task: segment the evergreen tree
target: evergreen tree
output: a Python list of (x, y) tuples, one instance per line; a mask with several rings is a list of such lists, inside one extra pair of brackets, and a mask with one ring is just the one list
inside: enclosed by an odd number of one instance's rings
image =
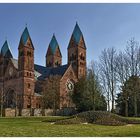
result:
[(126, 116), (138, 116), (140, 114), (140, 110), (139, 106), (140, 102), (139, 98), (140, 96), (140, 78), (137, 76), (131, 76), (125, 83), (123, 87), (122, 85), (122, 91), (119, 95), (118, 93), (117, 101), (116, 99), (117, 106), (119, 109), (119, 114)]
[(86, 78), (82, 78), (75, 84), (75, 88), (73, 93), (72, 95), (72, 99), (75, 104), (78, 111), (79, 112), (91, 110), (106, 110), (107, 108), (107, 106), (105, 98), (102, 93), (102, 91), (100, 87), (99, 82), (98, 82), (95, 74), (90, 68), (87, 73), (87, 77)]

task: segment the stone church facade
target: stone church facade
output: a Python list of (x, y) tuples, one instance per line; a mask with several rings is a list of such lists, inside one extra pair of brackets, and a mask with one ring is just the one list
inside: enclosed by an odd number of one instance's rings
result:
[(79, 78), (86, 75), (86, 47), (83, 35), (80, 29), (78, 24), (76, 23), (75, 27), (71, 36), (67, 50), (68, 52), (68, 61), (66, 65), (62, 65), (62, 56), (61, 52), (60, 47), (56, 39), (55, 35), (53, 35), (48, 47), (46, 54), (46, 66), (42, 66), (40, 65), (34, 64), (34, 53), (35, 49), (27, 28), (25, 28), (21, 36), (18, 48), (18, 59), (14, 59), (6, 40), (4, 44), (1, 49), (0, 56), (0, 97), (3, 108), (13, 108), (17, 107), (18, 109), (37, 108), (41, 108), (42, 105), (41, 102), (43, 94), (43, 89), (45, 85), (47, 88), (47, 82), (50, 76), (59, 76), (58, 84), (59, 86), (59, 97), (62, 97), (59, 100), (59, 109), (66, 107), (74, 107), (74, 104), (69, 104), (70, 99), (68, 95), (69, 91), (73, 90), (75, 81), (76, 83)]

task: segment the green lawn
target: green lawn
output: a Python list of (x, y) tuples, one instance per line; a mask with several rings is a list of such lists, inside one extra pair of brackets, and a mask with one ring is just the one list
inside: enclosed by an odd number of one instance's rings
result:
[(52, 124), (48, 122), (42, 122), (43, 120), (58, 119), (63, 118), (61, 117), (25, 117), (27, 118), (21, 117), (22, 118), (18, 117), (19, 118), (0, 118), (0, 136), (24, 136), (44, 137), (65, 137), (63, 136), (72, 137), (76, 137), (74, 136), (81, 137), (79, 136), (83, 137), (94, 136), (92, 137), (99, 136), (140, 136), (140, 125), (129, 125), (131, 124), (124, 126), (107, 126), (91, 124), (87, 124), (69, 125), (58, 125)]

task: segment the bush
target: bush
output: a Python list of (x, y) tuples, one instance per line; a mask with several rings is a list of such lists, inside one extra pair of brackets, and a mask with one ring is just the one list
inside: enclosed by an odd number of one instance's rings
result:
[(93, 123), (107, 125), (125, 125), (126, 123), (124, 120), (124, 118), (112, 113), (105, 111), (88, 111), (86, 112), (80, 113), (76, 115), (76, 116), (80, 118), (84, 118), (86, 122), (87, 121), (89, 123)]
[(62, 117), (55, 119), (56, 118), (46, 120), (45, 122), (55, 122), (55, 124), (74, 124), (89, 123), (96, 124), (107, 125), (111, 125), (115, 126), (119, 125), (134, 124), (140, 124), (140, 119), (134, 118), (128, 118), (122, 117), (118, 115), (105, 111), (85, 111), (87, 112), (83, 112), (70, 117), (68, 117), (62, 118)]
[(125, 120), (124, 121), (129, 124), (140, 124), (140, 120), (135, 118), (125, 118)]

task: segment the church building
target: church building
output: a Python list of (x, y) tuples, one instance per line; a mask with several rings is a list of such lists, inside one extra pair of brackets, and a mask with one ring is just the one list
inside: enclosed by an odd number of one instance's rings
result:
[(79, 78), (86, 75), (86, 47), (83, 35), (80, 29), (78, 24), (76, 23), (75, 27), (72, 34), (68, 45), (67, 50), (68, 57), (67, 64), (63, 65), (62, 62), (62, 57), (61, 48), (58, 43), (55, 35), (53, 35), (46, 52), (46, 66), (39, 65), (34, 63), (34, 54), (35, 48), (33, 44), (32, 40), (27, 27), (24, 30), (21, 36), (18, 48), (18, 59), (13, 58), (13, 56), (10, 50), (7, 40), (4, 43), (1, 49), (0, 56), (0, 95), (3, 107), (4, 108), (14, 108), (16, 107), (20, 109), (35, 108), (41, 108), (41, 98), (42, 100), (44, 86), (47, 87), (47, 82), (51, 76), (59, 76), (58, 85), (58, 93), (60, 98), (58, 108), (60, 109), (64, 107), (73, 107), (74, 105), (69, 103), (70, 98), (68, 95), (69, 91), (73, 90), (75, 81), (76, 83)]

